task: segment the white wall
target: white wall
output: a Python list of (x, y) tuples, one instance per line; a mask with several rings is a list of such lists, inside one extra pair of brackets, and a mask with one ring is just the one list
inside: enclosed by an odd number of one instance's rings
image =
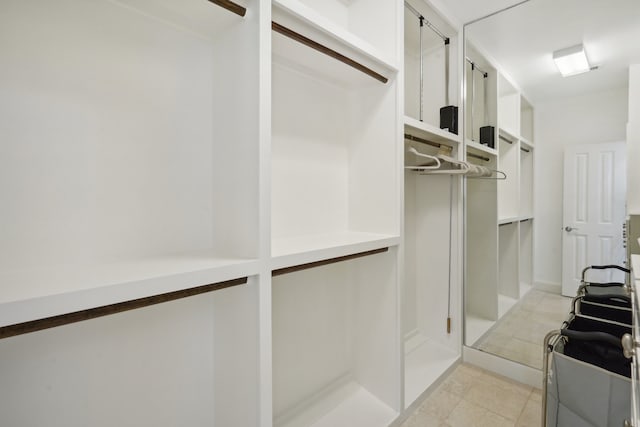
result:
[(535, 201), (535, 229), (534, 282), (560, 285), (562, 275), (562, 239), (563, 155), (565, 147), (576, 144), (624, 141), (626, 137), (626, 131), (628, 112), (628, 91), (626, 87), (619, 89), (558, 100), (540, 102), (535, 105), (534, 132), (536, 149), (534, 193)]

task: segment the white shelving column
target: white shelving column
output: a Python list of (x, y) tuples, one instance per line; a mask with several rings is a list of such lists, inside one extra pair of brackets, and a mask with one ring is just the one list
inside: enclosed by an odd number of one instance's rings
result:
[[(461, 293), (458, 268), (460, 206), (459, 201), (460, 178), (445, 175), (429, 176), (406, 170), (404, 174), (404, 210), (403, 233), (404, 265), (402, 287), (403, 300), (401, 311), (404, 346), (404, 408), (417, 407), (426, 391), (460, 359), (462, 335)], [(419, 0), (410, 0), (404, 11), (404, 102), (405, 164), (412, 165), (412, 155), (405, 150), (412, 148), (426, 154), (435, 155), (441, 147), (451, 149), (454, 157), (461, 155), (462, 136), (440, 127), (440, 108), (460, 105), (459, 80), (459, 61), (461, 54), (461, 43), (456, 26), (429, 3)], [(422, 33), (420, 29), (420, 15), (423, 19)], [(446, 329), (450, 318), (451, 330)], [(443, 38), (448, 38), (448, 46)]]
[[(387, 426), (401, 413), (398, 306), (398, 253), (400, 222), (398, 172), (398, 107), (397, 24), (401, 6), (398, 2), (356, 1), (273, 0), (273, 9), (271, 186), (271, 242), (273, 345), (273, 425), (278, 426)], [(335, 57), (348, 58), (349, 65)]]
[(505, 173), (507, 178), (498, 182), (498, 199), (499, 237), (498, 247), (499, 283), (499, 317), (503, 316), (520, 299), (519, 246), (519, 234), (518, 221), (520, 213), (521, 188), (520, 183), (520, 94), (517, 89), (501, 72), (498, 79), (498, 169)]
[(188, 292), (203, 285), (240, 279), (246, 284), (164, 304), (1, 340), (3, 386), (0, 407), (6, 425), (110, 426), (115, 425), (257, 425), (258, 413), (258, 327), (257, 312), (259, 260), (259, 111), (259, 18), (258, 0), (240, 0), (240, 9), (247, 8), (246, 18), (206, 1), (133, 0), (88, 2), (71, 0), (63, 2), (12, 2), (1, 5), (0, 25), (3, 29), (0, 109), (4, 114), (2, 169), (3, 235), (0, 244), (0, 329), (8, 335), (34, 323), (46, 327), (78, 318), (78, 314), (110, 312), (140, 299), (152, 303), (172, 292)]
[[(497, 182), (493, 180), (477, 179), (467, 179), (466, 222), (466, 273), (465, 296), (465, 345), (471, 346), (489, 330), (497, 322), (499, 312), (498, 295), (499, 274), (498, 269), (498, 223)], [(479, 164), (491, 169), (497, 169), (497, 151), (482, 145), (466, 141), (467, 161)], [(482, 157), (490, 160), (482, 161), (471, 155)]]
[(520, 221), (519, 225), (520, 233), (520, 294), (522, 298), (533, 284), (533, 237), (534, 215), (534, 203), (533, 196), (535, 147), (534, 146), (534, 112), (533, 105), (521, 94), (520, 111)]
[[(498, 230), (498, 181), (491, 179), (466, 179), (466, 257), (465, 310), (465, 345), (472, 346), (488, 331), (494, 326), (499, 314)], [(466, 160), (491, 169), (498, 169), (499, 159), (497, 136), (498, 104), (497, 93), (498, 71), (494, 65), (470, 40), (466, 40), (465, 77), (466, 98), (465, 111), (465, 134)], [(493, 147), (480, 144), (479, 128), (483, 126), (493, 126), (496, 131), (494, 136)], [(469, 61), (474, 64), (473, 69)]]

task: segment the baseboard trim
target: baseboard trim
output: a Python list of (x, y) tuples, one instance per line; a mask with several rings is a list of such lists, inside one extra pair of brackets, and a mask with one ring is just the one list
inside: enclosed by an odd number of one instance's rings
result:
[(560, 283), (546, 282), (536, 281), (533, 285), (534, 288), (543, 291), (560, 295), (562, 290), (562, 286)]
[(518, 382), (540, 389), (542, 386), (542, 374), (541, 370), (535, 369), (528, 366), (517, 363), (507, 359), (472, 348), (465, 346), (463, 348), (463, 359), (465, 363), (468, 363), (506, 377)]

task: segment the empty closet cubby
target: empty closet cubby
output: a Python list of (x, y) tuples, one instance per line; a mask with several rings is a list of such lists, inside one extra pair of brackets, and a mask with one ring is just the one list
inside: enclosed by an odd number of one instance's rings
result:
[(58, 426), (73, 427), (148, 426), (171, 427), (179, 425), (224, 427), (233, 426), (258, 426), (258, 396), (258, 285), (256, 277), (250, 277), (247, 284), (123, 313), (0, 340), (2, 386), (0, 390), (0, 409), (3, 426)]
[(399, 366), (397, 346), (397, 249), (391, 248), (386, 252), (274, 276), (272, 280), (273, 322), (273, 408), (274, 426), (336, 426), (343, 425), (368, 427), (387, 426), (397, 417), (399, 409)]
[[(405, 173), (404, 240), (405, 244), (402, 318), (404, 346), (404, 385), (405, 407), (409, 407), (459, 359), (461, 334), (459, 301), (460, 291), (455, 278), (455, 259), (451, 258), (456, 251), (457, 221), (452, 221), (452, 216), (458, 217), (457, 192), (459, 178), (449, 175), (424, 175), (408, 169)], [(410, 143), (422, 152), (432, 152), (425, 144)], [(448, 333), (448, 319), (451, 319), (451, 329)]]
[(519, 226), (519, 232), (520, 236), (519, 241), (520, 247), (519, 252), (520, 268), (519, 266), (520, 284), (520, 294), (522, 298), (531, 288), (533, 284), (533, 219), (521, 220)]
[(500, 73), (498, 80), (498, 108), (499, 126), (500, 130), (516, 137), (519, 137), (520, 133), (520, 105), (521, 95), (517, 88), (512, 84), (510, 80)]
[(533, 190), (534, 168), (534, 150), (533, 146), (524, 143), (524, 141), (520, 141), (520, 192), (519, 215), (521, 219), (532, 218), (534, 213), (533, 210)]
[(498, 169), (502, 171), (506, 174), (506, 179), (498, 181), (498, 213), (499, 219), (503, 222), (517, 218), (519, 214), (520, 188), (519, 172), (520, 166), (520, 155), (519, 142), (517, 138), (501, 129), (498, 138)]
[[(405, 1), (404, 10), (404, 57), (405, 99), (404, 112), (405, 116), (424, 123), (427, 128), (438, 134), (441, 128), (440, 109), (449, 106), (459, 107), (458, 77), (458, 37), (456, 29), (436, 12), (432, 7), (422, 0)], [(461, 121), (458, 116), (458, 129), (450, 129), (447, 125), (444, 132), (449, 133), (453, 139), (462, 134)]]
[[(0, 17), (2, 66), (0, 77), (3, 141), (0, 159), (0, 195), (5, 202), (0, 243), (0, 305), (4, 303), (2, 325), (243, 276), (256, 270), (251, 260), (257, 258), (258, 190), (258, 99), (258, 16), (254, 11), (245, 18), (208, 1), (158, 1), (146, 0), (92, 1), (71, 0), (55, 1), (3, 2)], [(243, 6), (257, 8), (257, 0), (240, 0)]]
[[(421, 0), (404, 1), (404, 166), (404, 216), (403, 221), (404, 263), (401, 310), (404, 365), (404, 409), (416, 406), (426, 391), (459, 360), (461, 335), (459, 298), (460, 292), (456, 275), (455, 254), (457, 250), (458, 199), (460, 179), (453, 175), (428, 175), (416, 167), (428, 164), (433, 168), (433, 158), (423, 157), (442, 154), (455, 159), (462, 141), (461, 113), (457, 109), (460, 103), (458, 60), (460, 46), (456, 27), (428, 3)], [(441, 113), (441, 109), (446, 109), (451, 113)]]
[(519, 235), (518, 222), (510, 222), (512, 223), (501, 224), (498, 229), (499, 230), (498, 251), (499, 256), (498, 261), (499, 268), (498, 301), (498, 316), (501, 317), (508, 312), (511, 308), (520, 298), (519, 254)]
[(520, 107), (520, 136), (522, 140), (529, 144), (532, 144), (534, 140), (534, 112), (532, 104), (523, 96), (521, 94)]
[[(465, 315), (465, 344), (471, 346), (492, 327), (498, 318), (498, 286), (499, 282), (498, 261), (498, 216), (497, 181), (492, 179), (468, 179), (466, 181), (466, 236)], [(498, 169), (497, 152), (480, 145), (467, 142), (467, 161), (481, 165), (491, 169)], [(488, 162), (474, 156), (489, 158)]]
[[(276, 268), (399, 243), (398, 192), (396, 174), (398, 170), (396, 68), (381, 57), (376, 57), (363, 41), (341, 29), (321, 25), (327, 20), (302, 3), (291, 1), (273, 2), (273, 22), (288, 31), (273, 31), (272, 83), (271, 206), (272, 255)], [(344, 57), (385, 78), (379, 79), (349, 63), (339, 60), (336, 56)], [(353, 15), (352, 19), (366, 20), (366, 8)], [(341, 2), (332, 2), (331, 10), (346, 6)], [(308, 2), (324, 11), (330, 5)], [(351, 3), (353, 7), (370, 3), (361, 1)], [(373, 17), (369, 25), (377, 26)]]

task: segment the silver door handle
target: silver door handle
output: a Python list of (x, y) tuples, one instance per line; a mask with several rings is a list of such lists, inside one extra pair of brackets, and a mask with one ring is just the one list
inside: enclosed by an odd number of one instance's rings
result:
[(579, 230), (577, 228), (573, 228), (569, 226), (566, 226), (564, 229), (565, 231), (570, 232), (575, 230)]

